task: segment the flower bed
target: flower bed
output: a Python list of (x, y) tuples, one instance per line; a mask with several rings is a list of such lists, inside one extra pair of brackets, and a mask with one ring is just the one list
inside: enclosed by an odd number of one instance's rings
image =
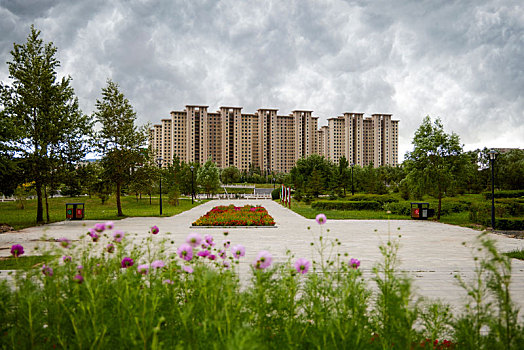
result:
[(270, 216), (265, 208), (261, 206), (256, 206), (246, 205), (242, 207), (237, 207), (233, 205), (227, 206), (219, 206), (215, 207), (199, 219), (192, 223), (192, 226), (274, 226), (275, 224), (274, 219)]

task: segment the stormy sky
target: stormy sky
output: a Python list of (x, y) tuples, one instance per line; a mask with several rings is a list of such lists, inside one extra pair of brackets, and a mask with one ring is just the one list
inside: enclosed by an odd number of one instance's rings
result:
[(9, 82), (6, 62), (11, 60), (13, 42), (24, 43), (33, 23), (46, 41), (52, 41), (58, 49), (57, 57), (61, 62), (59, 75), (70, 75), (83, 112), (91, 114), (108, 77), (117, 82), (138, 113), (139, 123), (157, 123), (172, 110), (182, 110), (186, 104), (206, 104), (213, 112), (221, 106), (242, 106), (245, 113), (253, 113), (259, 108), (278, 108), (281, 114), (288, 114), (295, 109), (313, 110), (321, 125), (344, 112), (389, 113), (400, 122), (399, 161), (412, 146), (413, 133), (426, 115), (442, 118), (446, 131), (458, 133), (466, 150), (485, 147), (524, 147), (524, 7), (521, 1), (484, 0), (440, 1), (407, 0), (345, 1), (276, 0), (272, 1), (212, 0), (162, 1), (134, 0), (105, 0), (71, 1), (32, 0), (20, 1), (0, 0), (0, 81)]

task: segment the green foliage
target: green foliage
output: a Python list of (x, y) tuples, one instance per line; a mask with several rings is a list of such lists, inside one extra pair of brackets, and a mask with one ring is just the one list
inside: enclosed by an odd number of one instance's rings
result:
[(203, 165), (198, 169), (196, 178), (199, 185), (205, 193), (209, 195), (216, 194), (220, 188), (219, 170), (215, 163), (210, 159)]
[(314, 209), (321, 210), (382, 210), (382, 206), (379, 202), (375, 201), (363, 201), (365, 200), (357, 201), (342, 201), (332, 200), (330, 201), (316, 201), (310, 206)]
[(504, 253), (504, 254), (510, 258), (518, 259), (520, 260), (524, 260), (524, 249), (519, 249), (512, 251)]
[(289, 180), (294, 185), (295, 190), (300, 189), (305, 193), (310, 191), (312, 195), (316, 196), (329, 188), (329, 182), (332, 177), (332, 165), (328, 160), (321, 156), (314, 154), (306, 158), (299, 159), (291, 170)]
[(239, 182), (240, 178), (241, 175), (239, 170), (235, 166), (231, 166), (226, 168), (221, 171), (221, 179), (222, 183), (226, 184), (230, 184)]
[(271, 192), (271, 196), (273, 200), (276, 200), (280, 198), (281, 188), (276, 188)]
[(106, 87), (102, 89), (102, 99), (96, 101), (96, 110), (93, 115), (97, 122), (101, 124), (101, 130), (97, 133), (99, 151), (104, 154), (101, 163), (104, 169), (105, 177), (111, 182), (116, 185), (116, 194), (117, 216), (123, 216), (120, 198), (123, 185), (130, 181), (131, 175), (131, 170), (139, 164), (145, 164), (148, 160), (149, 154), (145, 148), (147, 127), (138, 128), (134, 125), (137, 117), (130, 103), (119, 90), (118, 84), (117, 84), (108, 79)]
[(441, 213), (441, 201), (446, 192), (454, 188), (459, 177), (464, 168), (466, 158), (462, 157), (462, 148), (458, 135), (454, 133), (450, 134), (446, 134), (439, 118), (433, 123), (428, 115), (416, 132), (413, 140), (414, 150), (406, 154), (406, 159), (405, 166), (407, 174), (408, 183), (413, 187), (415, 192), (419, 192), (422, 194), (430, 194), (438, 198), (439, 202), (437, 213), (437, 219), (440, 219)]
[[(42, 198), (45, 194), (45, 188), (67, 163), (76, 163), (88, 152), (87, 137), (91, 132), (92, 123), (89, 117), (81, 113), (72, 87), (70, 77), (59, 79), (57, 73), (60, 63), (55, 57), (57, 50), (52, 43), (44, 43), (40, 36), (40, 32), (33, 26), (25, 44), (13, 44), (12, 61), (8, 62), (9, 77), (13, 82), (9, 85), (2, 83), (0, 87), (0, 119), (7, 128), (2, 134), (0, 150), (5, 160), (5, 151), (10, 151), (12, 156), (15, 152), (21, 161), (28, 164), (22, 167), (25, 171), (25, 178), (29, 181), (34, 181), (38, 203), (36, 213), (37, 222), (44, 222)], [(9, 170), (13, 170), (12, 166), (2, 160), (2, 166)]]
[(384, 195), (362, 194), (356, 194), (356, 195), (348, 197), (348, 200), (353, 201), (374, 201), (378, 202), (382, 204), (387, 203), (396, 202), (400, 201), (395, 197), (391, 195)]
[[(524, 190), (507, 190), (503, 191), (495, 191), (494, 196), (496, 198), (524, 198)], [(492, 192), (482, 192), (483, 196), (487, 199), (491, 199), (492, 198), (491, 193)]]
[(524, 150), (520, 149), (513, 149), (506, 153), (498, 154), (495, 163), (495, 173), (496, 187), (509, 190), (520, 190), (524, 189)]

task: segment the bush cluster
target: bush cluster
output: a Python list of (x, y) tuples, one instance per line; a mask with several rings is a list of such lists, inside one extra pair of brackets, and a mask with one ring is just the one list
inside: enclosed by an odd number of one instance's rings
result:
[[(519, 198), (524, 197), (524, 190), (506, 190), (502, 191), (498, 191), (494, 193), (494, 197), (497, 198)], [(492, 194), (490, 193), (492, 192), (482, 192), (483, 196), (487, 199), (491, 199)]]
[(356, 201), (337, 201), (334, 200), (330, 201), (317, 201), (311, 204), (312, 209), (325, 210), (373, 210), (375, 211), (382, 210), (382, 204), (376, 201), (368, 201), (364, 200)]
[(353, 201), (375, 201), (380, 203), (381, 204), (387, 203), (398, 202), (399, 200), (393, 196), (389, 195), (364, 194), (357, 194), (352, 196), (348, 197), (348, 200)]

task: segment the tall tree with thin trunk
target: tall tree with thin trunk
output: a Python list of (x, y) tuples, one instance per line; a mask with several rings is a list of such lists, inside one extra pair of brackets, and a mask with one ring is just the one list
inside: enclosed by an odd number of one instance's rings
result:
[(0, 119), (12, 127), (7, 143), (14, 154), (26, 164), (24, 167), (27, 180), (34, 181), (37, 198), (37, 212), (36, 221), (41, 224), (44, 220), (43, 215), (43, 193), (46, 193), (46, 185), (52, 181), (58, 169), (66, 163), (73, 163), (83, 158), (88, 151), (87, 139), (92, 127), (91, 119), (80, 111), (78, 101), (70, 84), (71, 77), (58, 78), (56, 70), (61, 64), (55, 57), (57, 50), (51, 42), (45, 44), (40, 37), (40, 32), (33, 26), (25, 44), (15, 44), (11, 52), (12, 61), (7, 63), (11, 82), (0, 84)]
[(406, 154), (405, 168), (407, 173), (407, 178), (412, 187), (424, 194), (429, 194), (438, 198), (438, 202), (437, 219), (440, 219), (442, 198), (446, 193), (455, 183), (461, 174), (465, 164), (465, 159), (463, 156), (462, 146), (458, 135), (454, 133), (446, 134), (440, 119), (436, 119), (432, 124), (431, 119), (428, 115), (423, 121), (422, 125), (418, 128), (413, 139), (414, 150)]
[(146, 145), (147, 135), (145, 126), (138, 128), (135, 123), (137, 117), (136, 113), (127, 98), (120, 92), (118, 84), (108, 79), (106, 87), (102, 89), (102, 99), (96, 101), (96, 110), (94, 113), (94, 117), (97, 122), (101, 124), (101, 129), (97, 136), (100, 151), (104, 154), (102, 162), (106, 176), (116, 187), (117, 216), (123, 216), (121, 201), (121, 196), (122, 186), (129, 181), (133, 168), (148, 161)]

